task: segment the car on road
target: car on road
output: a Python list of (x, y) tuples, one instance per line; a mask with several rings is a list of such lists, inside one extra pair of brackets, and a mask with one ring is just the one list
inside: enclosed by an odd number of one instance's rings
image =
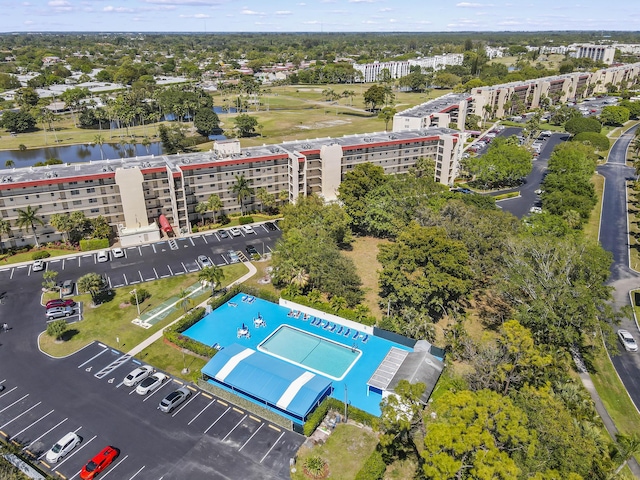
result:
[(46, 316), (48, 320), (51, 320), (64, 317), (68, 317), (74, 313), (74, 309), (68, 305), (64, 307), (54, 307), (46, 310)]
[(249, 257), (258, 256), (259, 256), (259, 254), (256, 248), (252, 245), (247, 245), (245, 249)]
[(272, 222), (267, 222), (264, 224), (267, 229), (267, 230), (272, 231), (276, 231), (277, 229), (276, 225)]
[(634, 338), (629, 331), (623, 329), (619, 329), (617, 333), (619, 339), (623, 346), (626, 351), (633, 352), (638, 352), (638, 346)]
[(82, 469), (80, 473), (80, 478), (84, 480), (91, 480), (95, 478), (97, 474), (103, 471), (119, 456), (119, 450), (112, 446), (107, 446), (89, 461)]
[(241, 228), (242, 231), (246, 234), (255, 234), (255, 232), (252, 226), (250, 225), (243, 225)]
[(112, 250), (112, 254), (114, 258), (120, 258), (125, 257), (125, 254), (123, 249), (119, 248), (113, 248)]
[(229, 235), (227, 231), (223, 229), (221, 229), (217, 231), (218, 236), (222, 239), (230, 238), (229, 237)]
[(140, 395), (145, 395), (152, 392), (161, 386), (168, 377), (168, 376), (162, 373), (158, 372), (144, 379), (136, 388), (136, 392)]
[(197, 262), (201, 265), (202, 268), (212, 267), (213, 265), (211, 261), (207, 256), (203, 255), (199, 255), (197, 258)]
[(140, 382), (150, 376), (153, 372), (153, 368), (147, 365), (143, 365), (135, 369), (128, 374), (123, 380), (123, 384), (130, 387), (135, 386)]
[(191, 396), (191, 392), (187, 387), (182, 387), (170, 393), (161, 400), (157, 408), (161, 411), (165, 413), (170, 413), (185, 401)]
[(46, 454), (46, 460), (51, 463), (56, 463), (59, 461), (70, 452), (81, 442), (81, 438), (74, 432), (70, 432), (56, 442), (50, 450)]
[(229, 234), (230, 232), (231, 236), (236, 237), (241, 235), (241, 233), (240, 229), (236, 227), (233, 227), (229, 229)]
[(45, 306), (47, 310), (52, 308), (59, 307), (73, 307), (77, 304), (74, 300), (70, 299), (54, 299), (47, 301), (47, 302)]
[(45, 269), (45, 263), (41, 260), (35, 260), (32, 266), (32, 271), (36, 272), (37, 271), (41, 271)]
[(237, 263), (240, 261), (238, 256), (236, 252), (233, 250), (228, 250), (227, 255), (229, 258), (229, 263)]
[(103, 263), (108, 261), (109, 260), (109, 256), (107, 251), (106, 250), (102, 250), (98, 252), (96, 258), (98, 263)]
[(542, 195), (540, 194), (544, 193), (544, 190), (541, 189), (537, 189), (533, 192), (537, 195)]
[(61, 288), (61, 295), (65, 296), (72, 295), (74, 290), (74, 282), (70, 280), (65, 280), (62, 285)]

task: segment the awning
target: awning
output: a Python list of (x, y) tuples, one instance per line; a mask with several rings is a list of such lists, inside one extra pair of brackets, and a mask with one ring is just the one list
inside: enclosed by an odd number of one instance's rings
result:
[(164, 214), (159, 215), (159, 223), (162, 231), (169, 233), (173, 231), (173, 229), (168, 220)]

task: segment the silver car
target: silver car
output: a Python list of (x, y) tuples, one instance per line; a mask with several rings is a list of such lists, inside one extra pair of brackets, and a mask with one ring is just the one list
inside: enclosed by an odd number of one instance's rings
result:
[(638, 346), (634, 338), (629, 331), (623, 329), (619, 329), (617, 333), (620, 341), (625, 349), (626, 351), (633, 352), (638, 352)]
[(161, 411), (165, 413), (170, 413), (185, 401), (191, 396), (191, 392), (187, 387), (182, 387), (170, 393), (162, 399), (157, 408)]
[(153, 367), (146, 365), (144, 365), (135, 369), (127, 375), (123, 381), (125, 386), (135, 386), (140, 382), (145, 379), (153, 373)]
[(46, 453), (46, 460), (51, 463), (56, 463), (59, 461), (70, 452), (81, 442), (81, 438), (74, 432), (70, 432), (56, 442), (52, 448)]

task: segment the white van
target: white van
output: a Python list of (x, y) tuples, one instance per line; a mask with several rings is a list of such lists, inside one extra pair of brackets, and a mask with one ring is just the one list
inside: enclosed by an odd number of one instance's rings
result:
[(59, 461), (70, 452), (81, 442), (81, 438), (77, 434), (73, 432), (69, 432), (57, 442), (54, 445), (46, 454), (46, 460), (51, 463), (56, 463)]

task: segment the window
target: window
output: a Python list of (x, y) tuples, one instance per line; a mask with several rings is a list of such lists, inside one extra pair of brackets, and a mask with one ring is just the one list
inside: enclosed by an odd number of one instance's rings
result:
[(80, 191), (79, 193), (79, 190), (71, 190), (71, 195), (79, 195)]
[(89, 201), (89, 203), (97, 203), (97, 199), (95, 198), (90, 198)]
[(80, 200), (75, 200), (71, 203), (74, 205), (82, 205), (82, 201)]
[(95, 192), (95, 188), (87, 188), (87, 193), (93, 193)]
[(99, 209), (97, 208), (93, 209), (92, 210), (91, 208), (90, 213), (99, 213)]

